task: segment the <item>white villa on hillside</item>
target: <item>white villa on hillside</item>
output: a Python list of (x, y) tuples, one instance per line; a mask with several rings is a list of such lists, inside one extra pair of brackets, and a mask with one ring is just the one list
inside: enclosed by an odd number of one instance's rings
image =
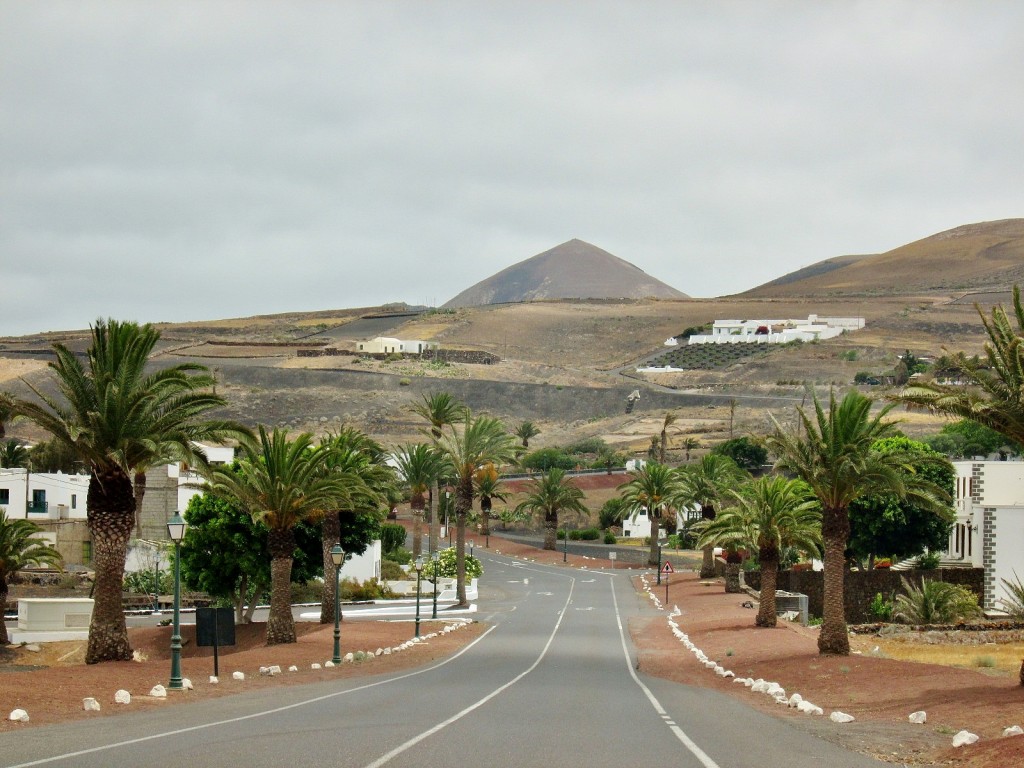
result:
[(377, 337), (373, 339), (357, 342), (357, 351), (369, 354), (421, 354), (425, 351), (440, 349), (440, 343), (435, 341), (415, 340), (403, 340), (391, 337)]
[(798, 319), (775, 320), (769, 319), (741, 320), (716, 320), (713, 324), (712, 333), (689, 336), (689, 344), (716, 344), (759, 343), (778, 344), (796, 341), (811, 341), (833, 338), (840, 335), (844, 332), (862, 329), (865, 325), (864, 317), (821, 317), (811, 313), (806, 320)]
[(984, 570), (984, 608), (999, 609), (999, 600), (1007, 595), (1002, 579), (1012, 582), (1019, 577), (1024, 581), (1024, 461), (956, 461), (955, 521), (947, 551), (949, 557)]

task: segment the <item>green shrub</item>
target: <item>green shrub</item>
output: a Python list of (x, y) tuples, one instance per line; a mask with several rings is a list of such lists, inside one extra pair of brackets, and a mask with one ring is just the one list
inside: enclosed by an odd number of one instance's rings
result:
[(586, 529), (574, 530), (569, 533), (570, 540), (577, 541), (595, 541), (601, 538), (601, 534), (599, 530), (595, 528), (590, 528)]
[(589, 437), (570, 444), (564, 448), (564, 452), (571, 455), (588, 454), (596, 454), (600, 453), (608, 447), (603, 439), (599, 437)]
[[(450, 547), (439, 551), (438, 572), (438, 578), (453, 578), (457, 577), (456, 568), (456, 559), (457, 555), (455, 547)], [(478, 578), (483, 574), (482, 565), (479, 560), (467, 552), (465, 556), (467, 579)], [(433, 564), (426, 561), (423, 573), (424, 577), (433, 578)]]
[(893, 601), (887, 599), (880, 593), (876, 593), (870, 605), (869, 610), (871, 616), (878, 621), (887, 622), (891, 620), (894, 607)]
[(1003, 578), (1001, 580), (1008, 597), (998, 599), (997, 602), (1003, 610), (1013, 617), (1019, 619), (1024, 618), (1024, 586), (1021, 581), (1014, 570), (1014, 581)]
[(398, 547), (398, 548), (388, 553), (387, 558), (401, 565), (407, 565), (411, 564), (413, 560), (411, 551), (403, 547)]
[(617, 539), (615, 535), (609, 531), (604, 534), (603, 543), (607, 545), (614, 545), (617, 543)]
[(399, 379), (399, 386), (404, 386), (402, 387), (410, 386), (412, 381), (408, 378), (402, 377), (404, 378)]
[(620, 523), (626, 511), (626, 503), (620, 497), (614, 497), (607, 500), (602, 506), (599, 512), (599, 524), (601, 528), (606, 529), (611, 527)]
[(393, 523), (385, 523), (380, 526), (380, 534), (382, 553), (384, 556), (388, 555), (404, 545), (406, 540), (406, 531), (403, 525)]
[[(154, 570), (150, 569), (126, 573), (123, 578), (123, 591), (135, 594), (151, 594), (155, 592), (159, 594), (169, 594), (173, 592), (173, 572), (166, 568), (159, 571), (159, 583), (156, 583)], [(61, 577), (63, 582), (66, 577)]]
[(318, 580), (310, 580), (304, 584), (300, 583), (291, 583), (290, 588), (291, 601), (293, 604), (312, 603), (321, 603), (323, 596), (323, 583)]
[(383, 559), (381, 565), (381, 579), (385, 581), (399, 580), (403, 580), (407, 578), (406, 571), (402, 568), (401, 564), (393, 560), (387, 559)]
[(372, 578), (362, 583), (355, 580), (345, 579), (341, 581), (339, 594), (341, 599), (347, 601), (357, 601), (393, 598), (394, 594), (386, 584), (381, 584), (376, 578)]
[(924, 580), (920, 589), (915, 587), (904, 578), (903, 583), (904, 594), (897, 596), (891, 618), (911, 624), (937, 624), (950, 623), (979, 616), (981, 612), (976, 595), (965, 587), (935, 580)]
[(552, 468), (558, 468), (571, 471), (576, 465), (578, 461), (558, 448), (542, 448), (528, 454), (521, 460), (521, 465), (526, 468), (542, 471), (546, 471)]
[(933, 552), (927, 552), (921, 555), (920, 555), (917, 561), (917, 568), (923, 570), (934, 570), (938, 568), (941, 560), (939, 553)]

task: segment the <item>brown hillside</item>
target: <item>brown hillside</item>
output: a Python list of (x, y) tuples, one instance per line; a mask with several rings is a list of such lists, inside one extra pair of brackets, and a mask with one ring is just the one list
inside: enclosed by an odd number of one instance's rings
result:
[(859, 257), (842, 257), (826, 260), (748, 291), (741, 295), (755, 297), (918, 294), (936, 292), (949, 293), (982, 288), (1003, 287), (1024, 280), (1024, 219), (1008, 219), (966, 225), (945, 231), (881, 254)]
[(685, 294), (650, 276), (634, 265), (584, 241), (574, 239), (507, 268), (463, 291), (443, 306), (449, 308), (550, 299), (658, 298), (667, 299), (688, 298)]

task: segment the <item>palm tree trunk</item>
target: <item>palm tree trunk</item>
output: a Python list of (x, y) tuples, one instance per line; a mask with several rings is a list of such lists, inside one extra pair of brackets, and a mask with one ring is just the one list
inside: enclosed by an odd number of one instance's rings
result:
[(133, 529), (135, 504), (132, 484), (127, 474), (116, 468), (104, 472), (100, 475), (94, 470), (91, 476), (87, 496), (87, 523), (93, 546), (95, 577), (93, 593), (94, 603), (85, 658), (87, 664), (109, 661), (131, 660), (132, 656), (122, 604), (123, 577), (128, 544)]
[(725, 593), (743, 593), (743, 588), (741, 582), (741, 563), (738, 559), (734, 561), (728, 557), (726, 561), (725, 582)]
[[(543, 549), (557, 552), (558, 512), (546, 512), (544, 520), (545, 533), (544, 540)], [(566, 537), (568, 533), (566, 530)]]
[[(715, 570), (713, 554), (713, 547), (709, 546), (703, 548), (703, 554), (702, 565), (699, 574), (700, 579), (714, 578), (715, 574)], [(703, 520), (714, 520), (716, 516), (714, 508), (710, 505), (702, 505), (701, 511)]]
[(824, 541), (823, 608), (823, 621), (820, 631), (818, 642), (819, 653), (823, 655), (849, 655), (850, 648), (845, 615), (844, 588), (845, 566), (845, 551), (850, 528), (848, 515), (845, 510), (824, 510), (822, 524), (822, 532)]
[(7, 581), (5, 577), (0, 577), (0, 645), (6, 645), (10, 642), (5, 622), (2, 617), (6, 611), (7, 602), (9, 591)]
[(271, 529), (268, 538), (268, 547), (271, 558), (271, 596), (270, 611), (267, 624), (266, 644), (271, 645), (297, 642), (291, 608), (290, 581), (295, 543), (293, 529)]
[(438, 551), (438, 542), (439, 536), (438, 523), (439, 521), (437, 512), (439, 497), (439, 483), (435, 480), (431, 485), (429, 503), (429, 520), (428, 549), (430, 553)]
[(334, 617), (335, 594), (337, 583), (337, 571), (331, 556), (331, 549), (335, 544), (340, 542), (340, 520), (337, 512), (328, 512), (321, 523), (322, 535), (321, 543), (322, 547), (323, 572), (324, 576), (320, 620), (320, 624), (334, 624)]
[(456, 543), (457, 607), (462, 608), (468, 607), (468, 602), (466, 594), (465, 529), (469, 510), (472, 504), (472, 496), (466, 498), (460, 490), (456, 500), (456, 518), (457, 522)]
[(142, 533), (141, 518), (143, 501), (146, 492), (147, 480), (146, 472), (136, 472), (134, 476), (134, 504), (135, 531), (136, 538), (142, 538)]
[(759, 610), (755, 622), (756, 626), (763, 627), (777, 627), (776, 592), (778, 561), (770, 558), (765, 558), (763, 551), (759, 558), (761, 569), (761, 582)]
[(423, 508), (417, 509), (414, 505), (411, 509), (413, 518), (412, 535), (412, 554), (414, 561), (422, 552), (422, 534), (423, 512)]

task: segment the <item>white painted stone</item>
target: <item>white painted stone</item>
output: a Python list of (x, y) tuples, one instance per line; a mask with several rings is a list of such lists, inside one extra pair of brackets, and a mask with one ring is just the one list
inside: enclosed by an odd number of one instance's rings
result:
[(788, 702), (788, 706), (794, 708), (798, 706), (803, 700), (802, 696), (798, 693), (793, 693)]
[(383, 655), (387, 656), (392, 654), (392, 649), (389, 647), (383, 649)]
[(758, 693), (762, 693), (766, 692), (770, 684), (762, 679), (756, 679), (751, 687), (751, 691)]
[(101, 711), (101, 707), (99, 702), (95, 698), (89, 697), (83, 698), (83, 707), (84, 711)]
[(838, 711), (833, 711), (830, 715), (830, 721), (837, 723), (847, 723), (852, 722), (856, 719), (848, 714)]
[(314, 670), (320, 670), (322, 667), (322, 665), (318, 663), (312, 663), (311, 665), (311, 669)]
[(115, 703), (120, 704), (124, 704), (126, 705), (131, 703), (131, 694), (127, 690), (121, 689), (115, 693), (114, 699)]
[(347, 652), (343, 658), (344, 663), (345, 662), (353, 662), (354, 660), (354, 654), (351, 652), (348, 653)]
[(152, 687), (149, 693), (149, 696), (155, 698), (167, 698), (167, 693), (166, 688), (161, 684), (157, 684)]
[(271, 665), (269, 668), (269, 674), (272, 676), (278, 675), (282, 673), (282, 668), (278, 665)]
[(384, 650), (383, 648), (379, 648), (375, 651), (374, 655), (376, 656), (380, 656), (384, 655)]
[(30, 718), (26, 710), (20, 708), (12, 710), (9, 716), (9, 721), (20, 722), (29, 722)]
[(259, 672), (260, 676), (270, 676), (270, 668), (267, 666), (259, 666)]
[(925, 724), (927, 720), (927, 716), (925, 711), (918, 711), (911, 713), (908, 717), (909, 722), (915, 724)]
[(35, 643), (31, 643), (24, 646), (24, 650), (31, 652), (37, 653), (41, 651), (41, 646)]
[(182, 686), (183, 690), (194, 690), (194, 686), (190, 678), (184, 677), (182, 679)]
[(735, 678), (732, 683), (737, 683), (742, 684), (748, 687), (752, 682), (748, 678)]
[(1024, 735), (1024, 728), (1018, 725), (1014, 725), (1008, 727), (1003, 730), (1002, 735), (1004, 737), (1016, 736), (1020, 735)]
[(232, 679), (238, 681), (245, 681), (245, 674), (240, 671), (236, 671), (232, 673)]
[(327, 660), (323, 665), (324, 668), (332, 668), (336, 665), (331, 660)]
[(219, 677), (212, 674), (209, 678), (209, 683), (215, 685), (219, 684)]
[(979, 736), (966, 730), (962, 730), (953, 736), (952, 746), (957, 747), (974, 744), (979, 740)]

